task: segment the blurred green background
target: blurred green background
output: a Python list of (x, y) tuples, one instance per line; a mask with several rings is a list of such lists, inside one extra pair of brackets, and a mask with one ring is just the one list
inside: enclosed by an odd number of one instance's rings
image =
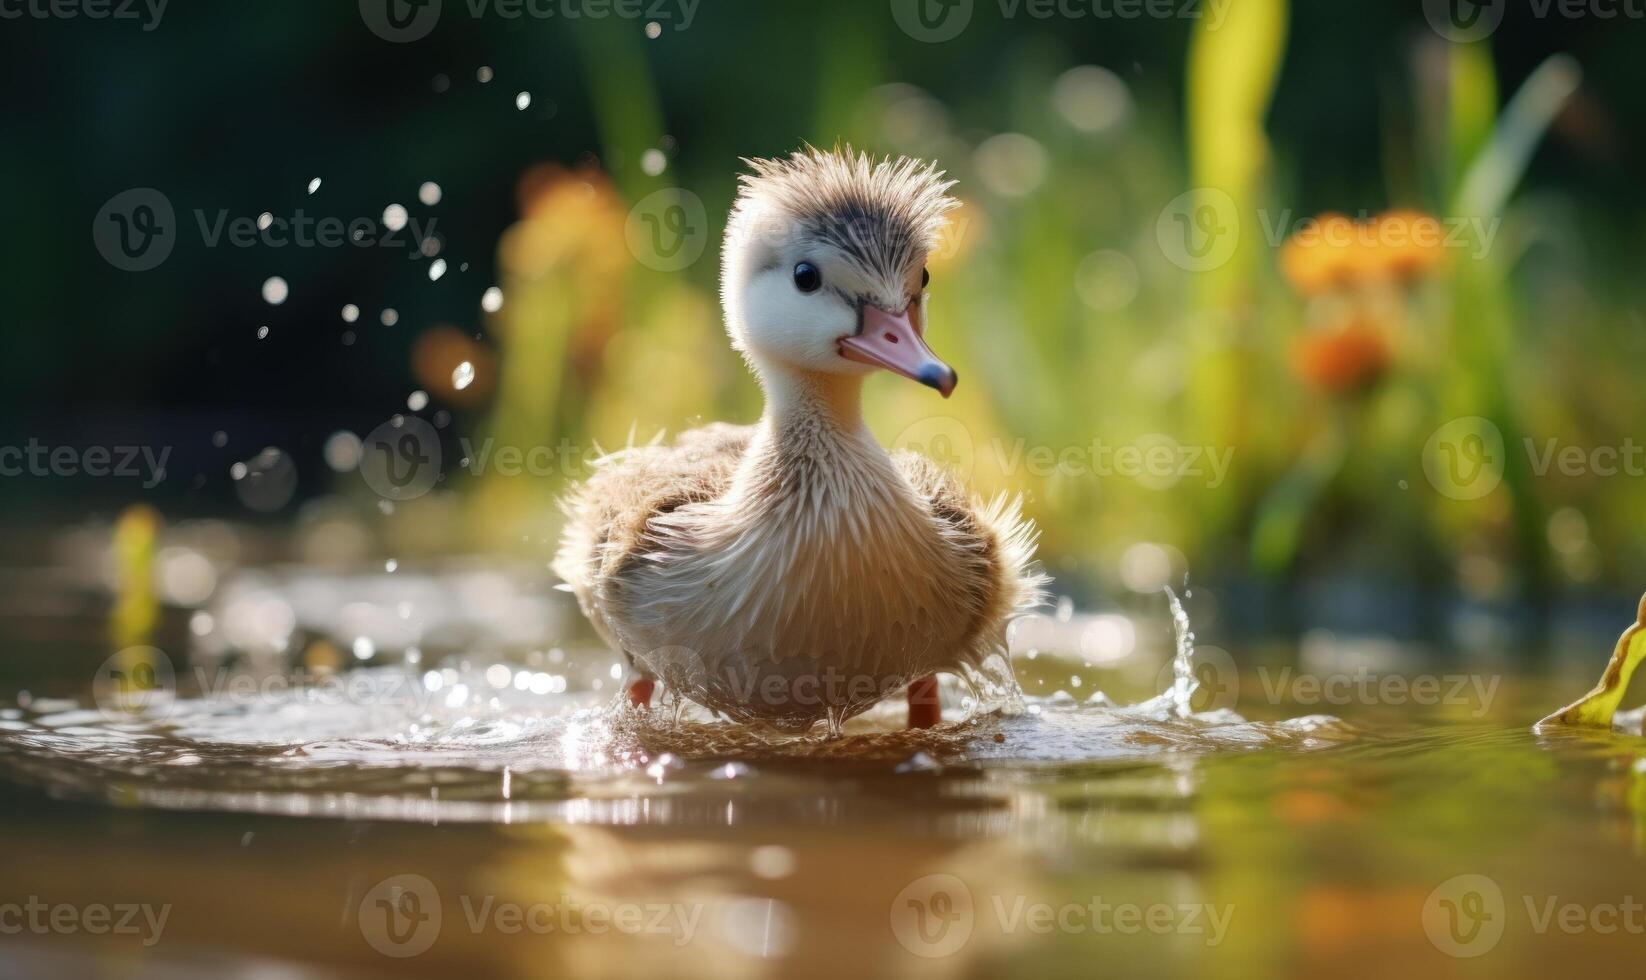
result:
[[(963, 468), (980, 489), (1020, 491), (1043, 530), (1042, 555), (1060, 590), (1089, 606), (1187, 574), (1214, 587), (1224, 631), (1282, 635), (1317, 627), (1532, 648), (1568, 625), (1613, 634), (1646, 581), (1642, 284), (1642, 23), (1496, 4), (1497, 29), (1471, 42), (1435, 16), (1446, 4), (1247, 1), (1159, 6), (985, 2), (919, 9), (905, 2), (546, 4), (513, 18), (500, 5), (447, 1), (425, 34), (391, 41), (365, 3), (260, 1), (169, 6), (157, 23), (46, 17), (0, 20), (7, 233), (0, 242), (0, 318), (11, 370), (0, 395), (0, 446), (140, 446), (169, 453), (159, 481), (24, 471), (0, 480), (13, 563), (51, 562), (61, 535), (147, 502), (170, 522), (226, 518), (251, 536), (242, 558), (333, 563), (478, 552), (547, 557), (557, 531), (556, 497), (596, 451), (710, 419), (753, 420), (759, 392), (723, 338), (716, 298), (719, 239), (741, 157), (785, 153), (805, 141), (932, 158), (955, 178), (964, 206), (933, 271), (932, 341), (964, 379), (952, 402), (888, 377), (869, 384), (870, 424), (886, 442), (919, 447)], [(444, 479), (428, 494), (389, 507), (355, 470), (367, 435), (398, 413), (424, 418), (438, 435)], [(107, 202), (133, 187), (157, 190), (176, 212), (171, 253), (158, 267), (133, 273), (104, 260), (94, 232)], [(410, 215), (392, 248), (212, 238), (217, 221), (383, 221), (391, 204)], [(682, 215), (688, 262), (647, 237)], [(500, 446), (556, 462), (505, 473)]]

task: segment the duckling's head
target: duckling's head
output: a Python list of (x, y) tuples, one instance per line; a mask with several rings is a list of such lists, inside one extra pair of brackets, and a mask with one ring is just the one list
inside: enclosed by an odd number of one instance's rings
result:
[(747, 160), (752, 172), (742, 176), (723, 245), (722, 298), (732, 342), (763, 376), (775, 371), (860, 376), (884, 368), (932, 387), (948, 397), (957, 381), (955, 371), (935, 356), (925, 342), (926, 258), (937, 243), (954, 201), (946, 192), (953, 184), (929, 164), (906, 158), (876, 161), (847, 147), (829, 153), (809, 147), (786, 158)]

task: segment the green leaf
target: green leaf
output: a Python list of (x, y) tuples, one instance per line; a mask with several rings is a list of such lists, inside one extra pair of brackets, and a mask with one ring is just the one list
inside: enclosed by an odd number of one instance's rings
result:
[(1586, 727), (1610, 728), (1615, 714), (1628, 687), (1632, 674), (1646, 654), (1646, 597), (1643, 597), (1636, 623), (1622, 635), (1600, 681), (1594, 689), (1582, 698), (1538, 723), (1538, 727), (1558, 725)]

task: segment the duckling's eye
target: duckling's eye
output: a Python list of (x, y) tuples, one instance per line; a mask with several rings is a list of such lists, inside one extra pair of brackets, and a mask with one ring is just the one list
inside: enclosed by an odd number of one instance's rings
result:
[(922, 280), (921, 284), (922, 288), (926, 288), (929, 284), (930, 280), (930, 276), (929, 272), (926, 268), (922, 268)]
[(801, 262), (796, 265), (793, 271), (794, 283), (802, 293), (814, 293), (822, 284), (821, 273), (815, 266), (807, 262)]

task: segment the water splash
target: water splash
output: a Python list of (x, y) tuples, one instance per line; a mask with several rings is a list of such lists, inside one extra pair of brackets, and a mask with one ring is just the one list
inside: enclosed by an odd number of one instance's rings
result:
[(1176, 716), (1181, 719), (1190, 717), (1193, 713), (1192, 698), (1199, 685), (1194, 673), (1193, 666), (1195, 635), (1191, 629), (1191, 623), (1177, 595), (1169, 584), (1162, 587), (1167, 597), (1173, 622), (1175, 649), (1173, 664), (1174, 681), (1169, 692)]
[[(803, 731), (786, 732), (733, 723), (683, 697), (681, 684), (665, 682), (656, 711), (635, 710), (607, 684), (605, 649), (556, 653), (553, 677), (516, 660), (475, 657), (470, 644), (430, 655), (419, 642), (400, 663), (381, 663), (380, 651), (405, 647), (415, 638), (384, 634), (381, 642), (353, 648), (361, 663), (332, 673), (287, 676), (263, 661), (246, 664), (202, 655), (163, 697), (109, 717), (106, 704), (60, 699), (0, 708), (0, 774), (46, 786), (61, 795), (164, 808), (250, 810), (308, 815), (343, 814), (414, 820), (562, 819), (586, 812), (597, 797), (623, 794), (665, 757), (688, 764), (647, 778), (653, 796), (699, 787), (728, 765), (849, 766), (891, 772), (917, 755), (936, 767), (1015, 767), (1036, 763), (1089, 763), (1261, 749), (1308, 751), (1354, 740), (1356, 733), (1331, 717), (1315, 716), (1280, 722), (1251, 722), (1228, 710), (1195, 712), (1194, 635), (1177, 593), (1165, 589), (1176, 641), (1173, 667), (1159, 695), (1121, 707), (1098, 694), (1080, 703), (1064, 690), (1046, 698), (1024, 696), (1005, 649), (945, 683), (951, 710), (938, 728), (910, 732), (901, 699), (888, 699), (858, 714), (839, 710)], [(300, 619), (345, 650), (364, 633), (324, 628), (335, 618), (294, 592), (281, 635)], [(378, 602), (412, 608), (411, 578), (383, 574)], [(362, 595), (362, 582), (309, 590), (323, 596)], [(438, 589), (415, 602), (423, 618), (435, 616)], [(259, 683), (247, 689), (229, 675), (255, 668)], [(513, 789), (499, 797), (497, 773), (506, 769)]]

